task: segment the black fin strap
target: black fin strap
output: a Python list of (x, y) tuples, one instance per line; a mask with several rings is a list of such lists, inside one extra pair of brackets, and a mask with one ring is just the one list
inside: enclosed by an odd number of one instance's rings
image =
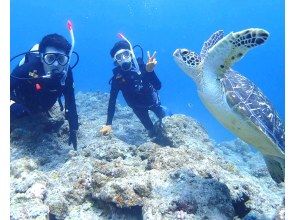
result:
[(61, 96), (58, 97), (58, 102), (60, 107), (60, 111), (63, 111), (64, 109), (64, 107), (61, 100)]

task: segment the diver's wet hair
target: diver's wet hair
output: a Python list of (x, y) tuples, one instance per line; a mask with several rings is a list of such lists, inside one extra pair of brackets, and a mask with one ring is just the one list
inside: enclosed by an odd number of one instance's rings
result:
[(64, 37), (60, 35), (55, 33), (56, 34), (51, 34), (44, 36), (39, 45), (39, 51), (40, 53), (44, 53), (47, 47), (53, 47), (57, 49), (63, 50), (68, 55), (70, 51), (71, 47), (71, 45)]
[(114, 57), (115, 53), (121, 49), (129, 49), (130, 51), (130, 47), (129, 43), (124, 40), (121, 40), (114, 44), (113, 48), (110, 50), (110, 54), (112, 58)]

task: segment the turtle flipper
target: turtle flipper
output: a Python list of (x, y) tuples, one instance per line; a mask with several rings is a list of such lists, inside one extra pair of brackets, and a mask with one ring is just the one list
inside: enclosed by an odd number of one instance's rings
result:
[(209, 39), (203, 43), (202, 49), (201, 50), (200, 55), (202, 58), (202, 60), (205, 56), (208, 50), (216, 44), (219, 40), (223, 38), (224, 34), (223, 30), (219, 30), (217, 31), (211, 35)]
[[(283, 182), (284, 182), (285, 176), (285, 166), (284, 161), (280, 162), (276, 159), (274, 158), (276, 157), (268, 156), (264, 155), (264, 159), (267, 166), (269, 172), (274, 181), (278, 183)], [(281, 158), (280, 160), (282, 160)]]
[(208, 50), (203, 65), (208, 71), (213, 72), (219, 74), (218, 78), (222, 78), (223, 74), (236, 62), (240, 60), (249, 50), (255, 47), (264, 43), (268, 37), (269, 33), (262, 29), (254, 28), (249, 29), (237, 32), (236, 33), (232, 32), (217, 42), (212, 48)]

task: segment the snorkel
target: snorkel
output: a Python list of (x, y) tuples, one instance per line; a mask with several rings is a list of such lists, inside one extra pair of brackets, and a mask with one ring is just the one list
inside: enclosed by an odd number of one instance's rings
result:
[[(65, 84), (66, 79), (68, 70), (70, 65), (70, 62), (74, 47), (75, 42), (73, 30), (73, 26), (71, 21), (69, 19), (67, 22), (67, 28), (70, 34), (71, 40), (71, 48), (68, 55), (69, 58), (68, 63), (62, 71), (61, 73), (63, 74), (61, 79), (60, 82), (63, 87)], [(47, 75), (42, 76), (42, 78), (52, 78), (53, 74), (58, 74), (57, 70), (56, 72), (51, 72), (51, 71), (46, 74)]]
[(118, 33), (118, 37), (124, 40), (129, 44), (132, 57), (132, 60), (135, 66), (134, 70), (138, 73), (139, 76), (141, 73), (141, 71), (140, 71), (138, 63), (136, 58), (135, 55), (133, 48), (130, 42), (122, 33)]
[(68, 19), (67, 26), (70, 34), (71, 40), (71, 45), (72, 45), (71, 49), (69, 53), (69, 64), (70, 62), (70, 61), (73, 51), (75, 43), (75, 40), (74, 35), (72, 22), (69, 20)]
[(68, 64), (63, 71), (64, 74), (61, 80), (61, 85), (63, 86), (65, 85), (65, 81), (67, 76), (68, 69), (70, 65), (71, 57), (74, 49), (75, 41), (73, 29), (73, 25), (71, 21), (69, 19), (67, 22), (67, 28), (70, 34), (71, 40), (71, 47), (68, 57), (69, 55), (69, 59)]

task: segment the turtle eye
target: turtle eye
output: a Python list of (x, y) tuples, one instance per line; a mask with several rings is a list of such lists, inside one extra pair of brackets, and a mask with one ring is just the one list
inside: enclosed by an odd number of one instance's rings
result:
[(189, 52), (186, 50), (185, 49), (182, 53), (182, 55), (187, 55)]

